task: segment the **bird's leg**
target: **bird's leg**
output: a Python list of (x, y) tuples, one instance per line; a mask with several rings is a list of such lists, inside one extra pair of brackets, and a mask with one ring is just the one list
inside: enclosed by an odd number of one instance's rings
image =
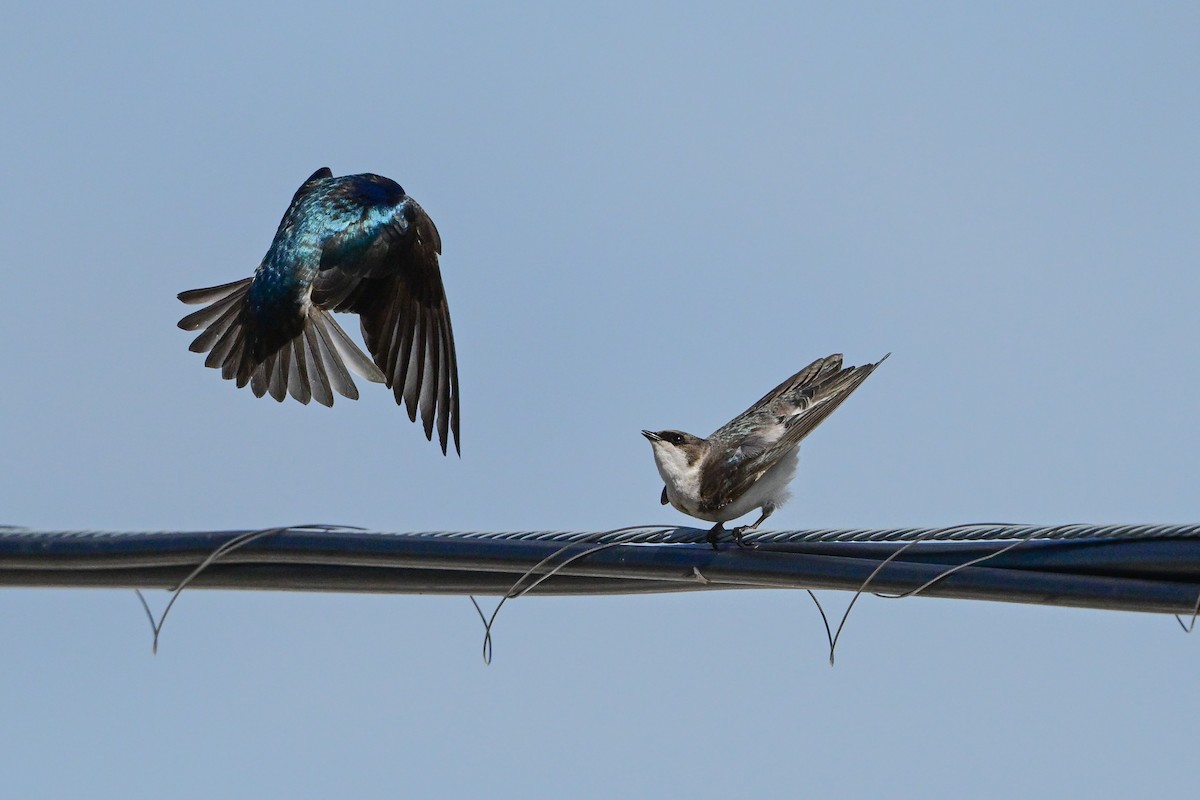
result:
[(709, 531), (706, 538), (708, 542), (714, 550), (718, 550), (718, 541), (724, 530), (722, 522), (717, 522), (715, 526)]
[(764, 505), (761, 510), (762, 512), (760, 516), (753, 524), (734, 528), (731, 532), (733, 538), (738, 546), (754, 548), (753, 544), (746, 543), (743, 538), (746, 533), (756, 530), (762, 522), (772, 514), (775, 509), (773, 505)]

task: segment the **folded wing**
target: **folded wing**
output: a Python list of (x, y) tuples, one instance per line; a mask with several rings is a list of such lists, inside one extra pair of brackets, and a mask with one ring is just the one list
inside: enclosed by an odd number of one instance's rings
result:
[(718, 509), (735, 500), (843, 403), (888, 356), (872, 364), (842, 368), (842, 355), (835, 354), (817, 360), (770, 391), (743, 413), (713, 434), (715, 438), (730, 433), (743, 437), (745, 444), (733, 454), (740, 462), (731, 468), (708, 471), (700, 489), (703, 507)]

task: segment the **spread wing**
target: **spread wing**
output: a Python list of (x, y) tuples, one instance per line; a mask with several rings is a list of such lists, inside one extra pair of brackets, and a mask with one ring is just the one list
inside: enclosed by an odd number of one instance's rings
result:
[(427, 438), (431, 439), (435, 422), (442, 451), (447, 451), (448, 434), (453, 434), (456, 451), (460, 452), (458, 375), (451, 322), (438, 262), (442, 242), (431, 218), (407, 195), (393, 213), (384, 217), (364, 216), (363, 220), (324, 245), (321, 271), (314, 283), (312, 302), (320, 307), (359, 314), (364, 341), (399, 404), (404, 404), (412, 421), (420, 414)]
[(701, 504), (706, 509), (718, 510), (738, 498), (769, 469), (794, 448), (838, 407), (888, 356), (873, 364), (842, 368), (842, 355), (835, 354), (814, 362), (770, 391), (743, 413), (711, 435), (710, 440), (739, 441), (739, 446), (724, 456), (722, 462), (707, 469), (700, 488)]

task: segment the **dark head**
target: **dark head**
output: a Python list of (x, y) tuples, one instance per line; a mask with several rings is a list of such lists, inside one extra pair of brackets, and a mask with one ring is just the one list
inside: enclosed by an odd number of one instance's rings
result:
[(656, 461), (661, 469), (683, 470), (694, 465), (703, 457), (708, 445), (706, 440), (685, 432), (669, 429), (660, 431), (643, 430), (642, 433), (651, 443)]
[(347, 196), (352, 196), (359, 202), (367, 206), (398, 206), (406, 196), (403, 188), (396, 182), (388, 178), (374, 174), (366, 173), (347, 177), (343, 185)]
[(695, 441), (699, 438), (690, 434), (675, 430), (652, 431), (646, 430), (641, 430), (643, 435), (652, 442), (664, 442), (674, 446), (679, 446), (689, 441)]

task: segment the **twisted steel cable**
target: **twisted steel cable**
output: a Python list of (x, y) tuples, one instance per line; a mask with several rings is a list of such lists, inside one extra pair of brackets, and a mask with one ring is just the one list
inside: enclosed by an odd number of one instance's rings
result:
[[(871, 574), (871, 591), (1016, 602), (1191, 614), (1200, 596), (1200, 525), (1024, 525), (972, 524), (940, 528), (838, 529), (760, 532), (748, 537), (755, 549), (723, 545), (718, 552), (708, 547), (703, 529), (650, 526), (616, 531), (445, 532), (383, 533), (332, 526), (297, 526), (258, 531), (121, 533), (90, 531), (37, 531), (0, 527), (0, 586), (172, 588), (187, 578), (194, 587), (453, 594), (504, 594), (526, 573), (555, 571), (532, 591), (537, 594), (611, 594), (741, 588), (820, 588), (857, 590)], [(189, 576), (201, 562), (207, 566), (193, 578)]]

